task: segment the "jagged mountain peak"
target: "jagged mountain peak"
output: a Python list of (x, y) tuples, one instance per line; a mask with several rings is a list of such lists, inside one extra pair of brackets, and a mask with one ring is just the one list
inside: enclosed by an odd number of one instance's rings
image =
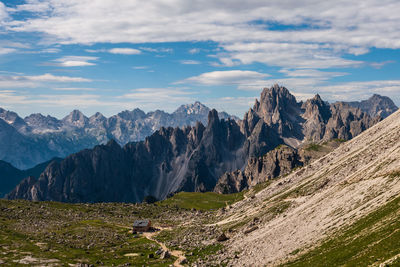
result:
[(29, 127), (25, 122), (17, 113), (7, 110), (0, 108), (0, 119), (3, 119), (4, 121), (10, 125), (11, 125), (19, 131), (24, 132), (29, 131)]
[(88, 121), (88, 118), (80, 111), (75, 109), (67, 116), (62, 120), (64, 122), (71, 126), (75, 126), (76, 127), (81, 128), (85, 127)]
[(59, 129), (62, 125), (60, 121), (56, 118), (49, 115), (45, 116), (40, 113), (34, 113), (24, 118), (24, 121), (31, 127), (36, 131), (40, 132), (42, 131), (55, 130)]
[(210, 109), (199, 101), (197, 101), (191, 104), (182, 105), (173, 113), (176, 114), (206, 114), (208, 113)]
[(219, 122), (219, 118), (218, 113), (215, 109), (213, 109), (209, 111), (208, 116), (208, 125), (210, 125), (214, 123), (218, 123)]
[(290, 92), (287, 88), (276, 84), (269, 88), (264, 88), (260, 96), (260, 100), (256, 102), (253, 109), (257, 112), (266, 115), (271, 114), (277, 111), (288, 109), (291, 109), (297, 107), (297, 103), (296, 99)]

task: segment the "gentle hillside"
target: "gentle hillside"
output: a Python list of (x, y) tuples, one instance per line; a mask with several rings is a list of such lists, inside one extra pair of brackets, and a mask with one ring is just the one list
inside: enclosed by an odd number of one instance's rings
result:
[[(230, 229), (229, 235), (230, 240), (226, 242), (228, 249), (220, 258), (229, 258), (232, 265), (249, 266), (288, 264), (298, 266), (334, 266), (349, 262), (353, 266), (363, 266), (374, 263), (382, 263), (398, 255), (400, 251), (396, 245), (398, 241), (397, 233), (400, 229), (397, 221), (399, 209), (397, 204), (400, 191), (400, 111), (392, 115), (355, 138), (343, 144), (331, 153), (285, 177), (275, 180), (265, 189), (256, 194), (254, 198), (248, 198), (233, 205), (225, 214), (217, 224), (225, 229)], [(242, 229), (250, 229), (249, 233), (244, 234)]]

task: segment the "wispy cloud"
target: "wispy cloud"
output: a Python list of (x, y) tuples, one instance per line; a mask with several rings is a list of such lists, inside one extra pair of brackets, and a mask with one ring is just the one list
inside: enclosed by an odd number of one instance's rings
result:
[(314, 69), (282, 69), (278, 71), (282, 73), (283, 73), (287, 76), (292, 77), (310, 77), (323, 78), (328, 79), (334, 77), (338, 77), (350, 74), (348, 73), (340, 72), (336, 72), (322, 71)]
[(198, 65), (202, 63), (200, 61), (192, 60), (181, 60), (180, 63), (186, 65)]
[(8, 54), (16, 52), (17, 50), (13, 48), (1, 47), (0, 48), (0, 55)]
[(150, 67), (148, 66), (135, 66), (131, 68), (138, 70), (148, 69)]
[(144, 47), (140, 47), (141, 50), (149, 52), (160, 53), (172, 53), (173, 51), (173, 49), (171, 48), (158, 48)]
[(33, 76), (29, 75), (0, 75), (0, 88), (4, 88), (27, 87), (37, 87), (44, 83), (55, 83), (78, 82), (89, 82), (92, 80), (80, 77), (61, 76), (57, 76), (52, 74), (46, 73), (47, 74)]
[(203, 85), (235, 85), (242, 86), (249, 85), (258, 84), (262, 82), (264, 78), (270, 76), (269, 74), (261, 73), (253, 71), (233, 70), (227, 71), (216, 71), (204, 73), (200, 75), (191, 77), (177, 82), (179, 84), (191, 83)]
[(135, 55), (143, 53), (140, 50), (131, 48), (111, 48), (113, 49), (109, 49), (108, 52), (114, 54), (133, 55)]
[(53, 89), (51, 90), (58, 91), (95, 91), (98, 89), (94, 88), (80, 87), (55, 87), (50, 89)]
[(188, 52), (191, 54), (195, 54), (200, 53), (200, 49), (198, 48), (191, 48), (193, 49), (189, 49)]
[(64, 56), (66, 57), (59, 58), (54, 60), (55, 63), (47, 63), (45, 64), (66, 67), (74, 67), (89, 66), (93, 66), (97, 64), (93, 63), (94, 60), (95, 62), (98, 58), (99, 57), (84, 56)]
[(376, 62), (369, 63), (371, 66), (377, 69), (381, 69), (384, 66), (388, 64), (391, 64), (396, 62), (393, 60), (386, 60), (388, 61)]

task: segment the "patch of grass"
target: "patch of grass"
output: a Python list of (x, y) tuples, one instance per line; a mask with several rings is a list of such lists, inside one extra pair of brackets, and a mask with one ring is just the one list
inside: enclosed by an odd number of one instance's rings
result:
[(287, 145), (283, 144), (278, 145), (276, 148), (275, 146), (275, 150), (278, 149), (285, 147), (287, 147)]
[(393, 178), (391, 179), (395, 178), (399, 178), (400, 176), (400, 170), (395, 170), (397, 171), (393, 171), (389, 173), (389, 178)]
[(307, 146), (305, 149), (307, 151), (320, 151), (323, 147), (324, 146), (314, 143), (312, 143), (308, 145)]
[(400, 222), (398, 219), (400, 212), (400, 196), (372, 213), (361, 219), (337, 235), (327, 239), (321, 245), (302, 255), (283, 266), (368, 266), (372, 264), (378, 265), (383, 262), (399, 254), (400, 252)]
[(186, 209), (209, 210), (213, 210), (221, 208), (243, 199), (244, 192), (237, 193), (231, 194), (220, 194), (212, 192), (199, 193), (197, 192), (180, 192), (167, 199), (157, 203), (158, 205), (163, 206), (176, 206), (180, 208)]
[(192, 253), (192, 255), (186, 257), (190, 266), (193, 263), (199, 259), (203, 259), (207, 256), (217, 254), (215, 253), (222, 249), (223, 249), (223, 245), (219, 243), (215, 243), (217, 244), (212, 244), (210, 245), (197, 248), (189, 252), (189, 254)]
[(344, 139), (337, 138), (335, 139), (331, 140), (337, 142), (339, 143), (343, 143), (347, 141)]
[(252, 186), (252, 190), (253, 190), (255, 194), (259, 192), (269, 186), (272, 182), (273, 181), (270, 180), (257, 184), (253, 187)]

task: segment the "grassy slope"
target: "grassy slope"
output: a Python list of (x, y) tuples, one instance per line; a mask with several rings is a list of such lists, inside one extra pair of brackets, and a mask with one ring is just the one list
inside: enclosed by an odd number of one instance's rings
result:
[[(144, 264), (155, 266), (168, 266), (173, 262), (174, 258), (163, 260), (156, 255), (152, 260), (147, 257), (152, 254), (160, 247), (157, 243), (140, 236), (133, 236), (129, 231), (131, 223), (137, 218), (147, 218), (152, 220), (153, 224), (173, 226), (172, 230), (163, 230), (158, 234), (159, 240), (165, 242), (172, 249), (179, 249), (180, 240), (188, 234), (209, 240), (215, 240), (215, 236), (205, 236), (200, 227), (191, 225), (185, 225), (185, 222), (191, 221), (197, 225), (209, 222), (215, 218), (216, 210), (243, 198), (243, 193), (224, 195), (212, 193), (187, 193), (183, 192), (154, 205), (142, 204), (107, 203), (89, 204), (72, 204), (53, 202), (33, 202), (20, 200), (14, 201), (0, 200), (0, 259), (7, 266), (14, 266), (22, 259), (30, 256), (36, 259), (31, 265), (46, 264), (46, 260), (57, 260), (56, 264), (64, 265), (82, 263), (112, 265), (120, 265), (128, 263), (134, 266), (140, 266)], [(191, 253), (187, 260), (191, 263), (223, 248), (221, 244), (214, 244), (190, 246), (187, 241), (183, 246), (183, 250)], [(194, 215), (192, 208), (203, 211)], [(132, 253), (138, 254), (130, 257), (124, 255)]]
[[(373, 264), (378, 265), (400, 254), (400, 220), (398, 219), (400, 214), (400, 196), (379, 209), (358, 221), (337, 235), (327, 239), (319, 246), (307, 252), (291, 262), (283, 266), (368, 266)], [(391, 263), (387, 263), (387, 266), (399, 266), (400, 262), (398, 258)], [(299, 252), (295, 251), (292, 254)]]
[(180, 208), (187, 209), (208, 210), (212, 210), (221, 208), (243, 199), (244, 192), (233, 194), (219, 194), (211, 192), (200, 193), (196, 192), (180, 192), (171, 197), (158, 203), (158, 205), (163, 206), (176, 206)]
[[(70, 204), (51, 202), (12, 201), (0, 200), (0, 259), (5, 266), (15, 266), (20, 260), (29, 256), (35, 259), (30, 265), (45, 265), (47, 260), (55, 260), (57, 265), (68, 266), (68, 264), (85, 263), (109, 266), (127, 264), (135, 265), (149, 264), (153, 266), (167, 266), (173, 262), (174, 258), (163, 260), (157, 256), (153, 259), (149, 259), (148, 255), (160, 248), (158, 244), (141, 236), (133, 236), (129, 231), (129, 225), (136, 217), (152, 216), (150, 209), (158, 209), (147, 205), (140, 206), (121, 204)], [(130, 257), (124, 255), (130, 253), (136, 253), (136, 256)]]

